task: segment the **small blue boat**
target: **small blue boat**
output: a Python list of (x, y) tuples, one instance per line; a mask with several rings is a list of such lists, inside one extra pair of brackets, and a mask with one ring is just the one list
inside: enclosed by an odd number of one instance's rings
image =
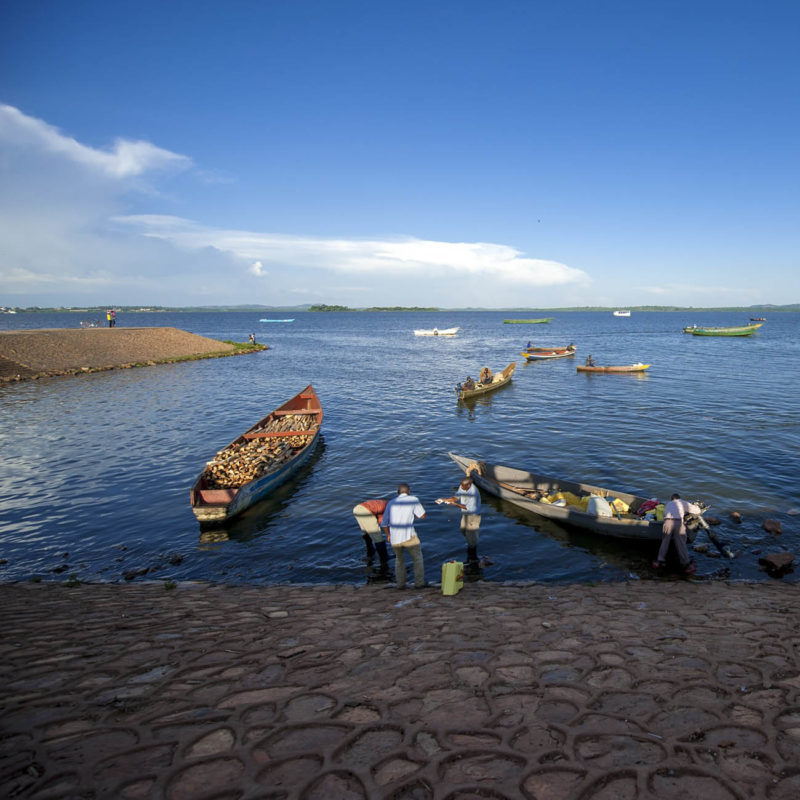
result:
[(259, 321), (263, 323), (289, 323), (294, 322), (294, 317), (289, 319), (260, 319)]
[(191, 508), (200, 523), (220, 524), (236, 516), (265, 497), (294, 474), (308, 461), (318, 440), (323, 414), (319, 398), (310, 384), (295, 396), (262, 419), (220, 451), (207, 463), (190, 492)]

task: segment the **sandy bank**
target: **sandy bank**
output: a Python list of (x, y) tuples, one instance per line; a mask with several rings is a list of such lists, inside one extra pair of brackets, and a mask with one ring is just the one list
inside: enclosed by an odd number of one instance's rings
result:
[(152, 328), (45, 329), (0, 332), (0, 381), (17, 380), (36, 377), (72, 374), (139, 365), (167, 363), (194, 357), (208, 357), (237, 354), (243, 351), (229, 344), (170, 327)]
[(67, 586), (1, 584), (0, 695), (0, 790), (3, 796), (159, 798), (401, 798), (405, 800), (651, 798), (701, 797), (705, 800), (800, 797), (800, 589), (795, 585), (651, 582), (589, 586), (514, 586), (469, 584), (455, 597), (443, 597), (437, 588), (399, 591), (388, 587), (233, 587), (184, 584), (168, 591), (163, 584)]

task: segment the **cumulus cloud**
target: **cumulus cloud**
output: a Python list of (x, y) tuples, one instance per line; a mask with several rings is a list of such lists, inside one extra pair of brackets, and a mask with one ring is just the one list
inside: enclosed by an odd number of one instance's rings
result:
[(188, 157), (146, 142), (120, 138), (104, 150), (86, 145), (44, 121), (0, 103), (0, 292), (19, 305), (122, 304), (266, 303), (288, 304), (312, 298), (328, 302), (351, 303), (355, 295), (368, 304), (390, 295), (394, 304), (459, 305), (505, 305), (519, 302), (519, 290), (585, 286), (591, 281), (585, 273), (559, 262), (532, 258), (514, 247), (498, 243), (441, 241), (403, 236), (359, 239), (294, 235), (216, 227), (169, 214), (130, 213), (130, 209), (161, 210), (167, 200), (158, 191), (161, 176), (190, 168), (189, 177), (204, 185), (203, 174)]
[(450, 279), (460, 276), (481, 276), (533, 287), (555, 286), (589, 281), (587, 273), (558, 262), (527, 257), (515, 248), (506, 245), (477, 242), (449, 242), (404, 238), (382, 240), (332, 239), (208, 228), (176, 217), (151, 215), (134, 215), (116, 218), (122, 224), (135, 227), (143, 235), (167, 240), (182, 248), (191, 249), (211, 247), (249, 261), (255, 260), (260, 269), (250, 268), (255, 275), (267, 274), (262, 264), (294, 264), (340, 274), (373, 275), (408, 275)]
[(146, 141), (134, 141), (118, 138), (110, 150), (100, 150), (83, 145), (73, 138), (65, 135), (57, 128), (39, 119), (27, 115), (12, 106), (0, 104), (0, 141), (25, 149), (39, 149), (65, 158), (113, 178), (122, 178), (138, 176), (146, 172), (168, 168), (186, 168), (192, 163), (190, 158), (158, 147)]

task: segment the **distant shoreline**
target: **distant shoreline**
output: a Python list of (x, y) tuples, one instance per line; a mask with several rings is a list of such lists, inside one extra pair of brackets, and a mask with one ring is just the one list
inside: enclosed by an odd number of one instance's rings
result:
[[(483, 308), (467, 307), (444, 308), (432, 307), (389, 307), (306, 306), (296, 307), (237, 306), (142, 307), (113, 306), (118, 313), (130, 314), (149, 313), (219, 313), (223, 312), (260, 313), (268, 312), (279, 313), (340, 313), (344, 312), (417, 313), (456, 313), (471, 312), (502, 313), (516, 312), (533, 313), (559, 313), (594, 312), (611, 313), (620, 306), (594, 307), (570, 307), (550, 308), (516, 307)], [(800, 303), (781, 305), (765, 305), (726, 307), (624, 306), (633, 313), (689, 312), (694, 313), (723, 312), (753, 314), (757, 312), (761, 315), (768, 313), (800, 312)], [(94, 314), (105, 315), (105, 309), (98, 307), (12, 307), (14, 313), (57, 313)]]

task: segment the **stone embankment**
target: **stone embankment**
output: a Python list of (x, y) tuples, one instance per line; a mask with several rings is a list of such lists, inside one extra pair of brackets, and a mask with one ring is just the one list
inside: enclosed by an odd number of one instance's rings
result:
[(44, 329), (0, 332), (0, 382), (55, 376), (72, 375), (111, 369), (160, 364), (192, 359), (235, 355), (267, 348), (263, 346), (242, 347), (169, 327), (152, 328)]

